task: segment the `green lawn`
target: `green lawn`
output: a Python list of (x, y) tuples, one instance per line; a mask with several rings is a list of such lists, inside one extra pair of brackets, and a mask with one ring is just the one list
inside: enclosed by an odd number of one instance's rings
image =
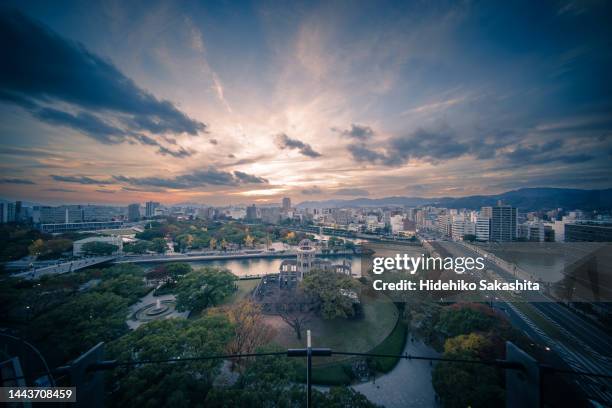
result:
[[(365, 315), (360, 319), (343, 319), (325, 320), (315, 317), (306, 327), (311, 330), (313, 347), (326, 347), (336, 351), (399, 353), (403, 350), (406, 331), (406, 325), (398, 321), (400, 313), (393, 302), (386, 295), (372, 291), (364, 291), (361, 299)], [(352, 365), (354, 358), (347, 356), (313, 358), (313, 382), (326, 385), (333, 385), (350, 384), (352, 380)], [(276, 327), (278, 332), (275, 341), (283, 347), (292, 348), (305, 347), (305, 337), (299, 342), (289, 327), (284, 324)], [(385, 359), (384, 363), (379, 364), (377, 369), (384, 372), (389, 371), (396, 363), (396, 359)]]
[(247, 280), (240, 280), (236, 281), (236, 283), (238, 290), (226, 298), (221, 305), (227, 305), (235, 303), (245, 299), (250, 295), (252, 291), (259, 283), (261, 279), (251, 279)]
[[(384, 340), (393, 330), (398, 319), (399, 313), (395, 305), (386, 295), (375, 293), (365, 295), (361, 298), (364, 311), (364, 318), (325, 320), (314, 316), (305, 328), (311, 330), (313, 347), (327, 347), (339, 351), (350, 351), (365, 352), (370, 350)], [(282, 325), (275, 341), (285, 347), (292, 348), (305, 346), (305, 336), (299, 342), (289, 326)], [(322, 359), (315, 359), (314, 364), (323, 364), (331, 362), (329, 357)], [(336, 356), (331, 361), (342, 359), (344, 357)]]

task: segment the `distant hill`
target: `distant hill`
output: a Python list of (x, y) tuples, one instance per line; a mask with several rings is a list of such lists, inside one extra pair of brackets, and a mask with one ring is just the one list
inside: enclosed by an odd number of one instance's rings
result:
[(479, 195), (455, 198), (451, 197), (429, 198), (413, 197), (360, 198), (348, 200), (307, 201), (300, 203), (297, 207), (304, 208), (364, 207), (397, 206), (405, 206), (434, 205), (449, 208), (458, 208), (477, 209), (481, 207), (494, 205), (500, 200), (524, 211), (556, 208), (593, 210), (612, 209), (612, 189), (596, 190), (590, 190), (555, 188), (525, 188), (494, 195)]

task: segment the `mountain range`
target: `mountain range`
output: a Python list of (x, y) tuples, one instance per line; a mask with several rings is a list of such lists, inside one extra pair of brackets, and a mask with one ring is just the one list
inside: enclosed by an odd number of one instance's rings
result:
[(511, 205), (525, 211), (560, 208), (571, 210), (576, 209), (589, 210), (612, 210), (612, 189), (592, 190), (557, 188), (544, 188), (525, 188), (494, 195), (478, 195), (455, 198), (451, 197), (428, 198), (418, 197), (403, 197), (399, 196), (380, 198), (361, 198), (346, 200), (339, 199), (319, 201), (306, 201), (298, 204), (298, 208), (318, 208), (357, 207), (404, 206), (411, 207), (429, 205), (448, 208), (455, 208), (478, 209), (483, 206), (495, 205), (500, 200), (505, 204)]

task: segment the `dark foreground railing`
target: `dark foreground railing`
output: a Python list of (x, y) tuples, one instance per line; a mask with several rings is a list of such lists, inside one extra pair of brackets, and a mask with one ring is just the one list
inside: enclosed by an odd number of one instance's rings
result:
[[(119, 360), (104, 360), (104, 343), (100, 343), (68, 365), (29, 376), (27, 378), (35, 378), (40, 375), (47, 375), (52, 386), (56, 383), (54, 376), (68, 377), (68, 383), (79, 391), (79, 399), (73, 407), (100, 407), (104, 398), (104, 379), (99, 375), (103, 371), (123, 367), (137, 366), (147, 364), (184, 363), (192, 361), (237, 359), (254, 357), (269, 356), (306, 357), (306, 379), (307, 395), (306, 406), (310, 408), (312, 404), (312, 357), (327, 357), (338, 355), (377, 358), (393, 358), (411, 360), (423, 360), (433, 362), (442, 362), (494, 366), (520, 375), (506, 375), (507, 406), (511, 408), (516, 407), (539, 408), (542, 404), (541, 393), (542, 377), (547, 374), (554, 373), (588, 377), (606, 380), (612, 379), (612, 374), (596, 373), (564, 369), (541, 364), (509, 341), (506, 346), (506, 359), (485, 360), (455, 359), (439, 357), (417, 356), (406, 353), (402, 354), (390, 354), (335, 351), (329, 348), (313, 348), (311, 342), (310, 330), (307, 330), (307, 348), (289, 349), (287, 351), (203, 356), (180, 358), (119, 361)], [(10, 381), (25, 380), (26, 376), (4, 377), (0, 375), (0, 386)], [(603, 389), (607, 395), (609, 390)]]

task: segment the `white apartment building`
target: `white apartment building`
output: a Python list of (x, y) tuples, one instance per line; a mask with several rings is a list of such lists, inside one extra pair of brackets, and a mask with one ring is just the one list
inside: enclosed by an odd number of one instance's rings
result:
[(476, 240), (485, 242), (489, 241), (490, 231), (490, 218), (483, 216), (477, 216), (475, 226), (475, 230)]

